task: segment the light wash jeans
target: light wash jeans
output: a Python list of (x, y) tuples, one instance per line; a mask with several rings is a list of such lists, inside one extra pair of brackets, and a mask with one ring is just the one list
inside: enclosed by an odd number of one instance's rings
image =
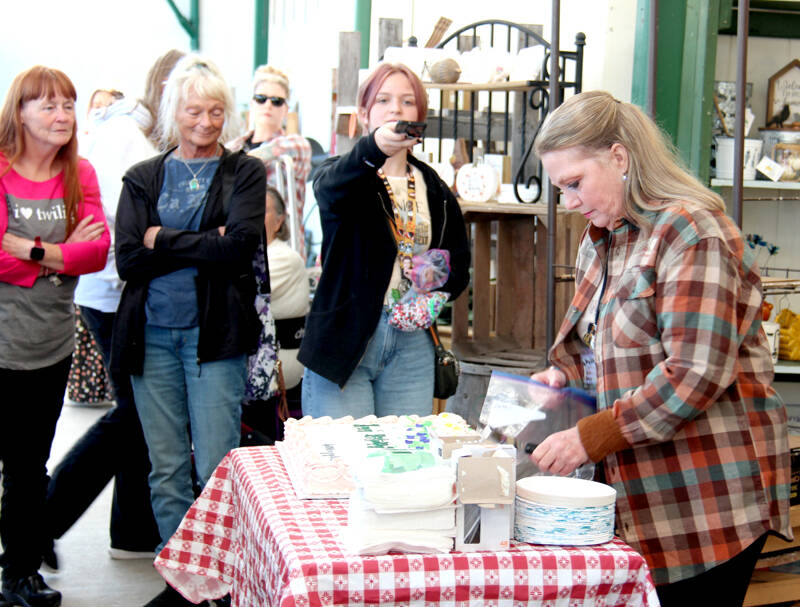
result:
[(132, 376), (135, 401), (148, 447), (152, 468), (149, 478), (152, 505), (161, 537), (159, 551), (177, 529), (183, 517), (194, 501), (192, 478), (192, 452), (199, 481), (203, 487), (223, 457), (232, 449), (238, 447), (241, 434), (241, 405), (244, 395), (247, 372), (245, 355), (222, 360), (198, 364), (197, 359), (198, 328), (172, 329), (147, 325), (145, 333), (145, 355), (143, 376)]
[(328, 416), (335, 418), (350, 415), (357, 418), (372, 414), (379, 416), (413, 414), (430, 415), (432, 411), (434, 372), (434, 352), (431, 337), (427, 330), (404, 332), (394, 328), (388, 324), (388, 315), (383, 312), (375, 331), (360, 362), (343, 388), (307, 368), (304, 373), (302, 393), (302, 414), (315, 417)]

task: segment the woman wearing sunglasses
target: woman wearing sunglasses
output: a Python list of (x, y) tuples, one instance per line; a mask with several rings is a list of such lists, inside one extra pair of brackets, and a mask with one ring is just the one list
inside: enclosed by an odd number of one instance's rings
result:
[[(311, 167), (311, 147), (304, 137), (294, 134), (286, 134), (284, 128), (289, 109), (289, 81), (287, 75), (271, 66), (260, 66), (255, 70), (250, 116), (251, 129), (245, 134), (229, 143), (227, 147), (234, 151), (242, 149), (262, 160), (267, 170), (267, 180), (270, 185), (276, 186), (278, 165), (275, 161), (280, 156), (287, 155), (291, 157), (293, 164), (297, 225), (302, 225), (306, 183)], [(302, 230), (298, 230), (298, 250), (305, 259), (305, 249)], [(281, 192), (285, 197), (288, 192)]]

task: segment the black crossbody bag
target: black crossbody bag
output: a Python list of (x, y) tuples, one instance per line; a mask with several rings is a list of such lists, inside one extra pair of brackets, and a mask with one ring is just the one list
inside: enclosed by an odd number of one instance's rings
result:
[(460, 372), (460, 363), (453, 353), (443, 347), (439, 339), (436, 323), (434, 322), (429, 329), (434, 346), (435, 364), (434, 391), (434, 397), (440, 399), (446, 399), (454, 395), (457, 389)]

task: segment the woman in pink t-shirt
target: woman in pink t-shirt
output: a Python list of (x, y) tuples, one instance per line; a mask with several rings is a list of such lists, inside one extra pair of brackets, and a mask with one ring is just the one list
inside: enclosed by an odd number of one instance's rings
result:
[(78, 275), (104, 268), (110, 238), (100, 202), (100, 195), (94, 168), (77, 154), (75, 107), (76, 91), (68, 76), (57, 70), (36, 65), (17, 76), (9, 89), (0, 116), (0, 334), (0, 384), (4, 389), (0, 402), (0, 460), (2, 464), (3, 495), (0, 510), (0, 538), (5, 549), (0, 559), (2, 570), (2, 594), (0, 606), (14, 604), (55, 607), (61, 603), (61, 593), (48, 587), (38, 572), (44, 541), (43, 516), (47, 484), (46, 463), (63, 401), (73, 347), (74, 318), (73, 295)]

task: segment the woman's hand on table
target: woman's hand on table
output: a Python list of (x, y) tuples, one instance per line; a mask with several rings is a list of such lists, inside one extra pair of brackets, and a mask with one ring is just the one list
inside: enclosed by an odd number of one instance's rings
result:
[(543, 472), (564, 476), (569, 474), (590, 459), (581, 442), (577, 427), (572, 428), (552, 434), (545, 439), (533, 452), (530, 457), (531, 461)]
[(394, 130), (396, 122), (390, 122), (379, 127), (375, 132), (375, 141), (380, 150), (385, 154), (390, 157), (403, 150), (409, 150), (421, 141), (415, 138), (410, 138), (404, 133), (396, 133)]

